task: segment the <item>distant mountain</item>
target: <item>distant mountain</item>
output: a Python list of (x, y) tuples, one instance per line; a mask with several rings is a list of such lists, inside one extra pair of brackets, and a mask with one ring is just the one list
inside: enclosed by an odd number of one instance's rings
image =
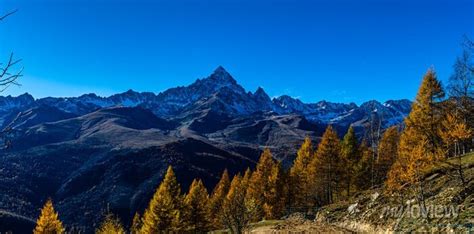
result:
[(150, 110), (157, 116), (163, 118), (184, 118), (195, 113), (211, 109), (232, 117), (250, 115), (257, 112), (272, 112), (276, 115), (289, 114), (300, 114), (310, 121), (328, 124), (342, 125), (346, 126), (355, 123), (361, 123), (376, 111), (386, 127), (400, 123), (410, 110), (411, 104), (410, 100), (392, 100), (382, 103), (375, 101), (370, 101), (358, 106), (353, 103), (347, 104), (322, 101), (315, 103), (306, 104), (295, 98), (285, 95), (271, 99), (262, 88), (258, 88), (254, 93), (246, 92), (224, 68), (218, 67), (210, 76), (204, 79), (199, 79), (189, 86), (172, 88), (158, 94), (147, 92), (140, 93), (130, 90), (124, 93), (117, 94), (107, 97), (100, 97), (94, 94), (86, 94), (78, 97), (64, 98), (43, 98), (35, 100), (31, 95), (27, 94), (16, 97), (0, 97), (0, 115), (4, 126), (8, 115), (16, 114), (34, 107), (43, 106), (53, 107), (60, 111), (77, 116), (93, 112), (102, 108), (118, 106), (133, 107), (138, 106)]
[[(153, 192), (159, 184), (168, 165), (172, 165), (185, 191), (194, 177), (202, 178), (209, 190), (214, 186), (223, 170), (227, 168), (233, 174), (254, 166), (263, 148), (270, 148), (275, 158), (282, 161), (285, 168), (290, 166), (299, 146), (307, 135), (317, 142), (328, 124), (334, 125), (341, 135), (353, 124), (362, 137), (364, 128), (373, 118), (381, 119), (384, 128), (401, 123), (410, 110), (411, 104), (408, 100), (389, 101), (382, 103), (371, 101), (362, 105), (322, 102), (306, 104), (295, 98), (284, 96), (271, 99), (261, 87), (254, 92), (247, 92), (224, 68), (219, 67), (208, 78), (200, 79), (188, 86), (169, 89), (158, 94), (129, 91), (107, 97), (100, 97), (94, 94), (86, 94), (78, 97), (33, 99), (28, 93), (17, 97), (0, 97), (0, 122), (3, 127), (11, 126), (10, 149), (0, 151), (0, 210), (18, 217), (35, 220), (40, 208), (48, 197), (52, 197), (66, 226), (82, 229), (87, 233), (93, 232), (93, 225), (97, 225), (107, 209), (119, 215), (128, 224), (136, 211), (143, 212)], [(4, 219), (0, 215), (0, 223), (13, 223), (11, 218)]]

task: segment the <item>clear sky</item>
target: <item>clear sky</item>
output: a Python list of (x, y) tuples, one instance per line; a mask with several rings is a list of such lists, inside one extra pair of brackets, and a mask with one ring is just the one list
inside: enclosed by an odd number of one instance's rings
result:
[(12, 51), (24, 60), (25, 75), (20, 81), (22, 86), (9, 88), (3, 95), (28, 92), (36, 97), (53, 96), (72, 96), (94, 92), (100, 95), (107, 95), (128, 90), (159, 92), (171, 87), (190, 84), (196, 79), (206, 77), (219, 65), (225, 67), (245, 89), (252, 91), (261, 85), (271, 97), (286, 94), (308, 102), (323, 100), (360, 103), (372, 99), (383, 101), (390, 99), (413, 98), (422, 76), (430, 66), (434, 66), (440, 78), (445, 81), (452, 72), (452, 64), (461, 50), (460, 44), (464, 34), (474, 39), (474, 0), (417, 1), (413, 0), (363, 0), (359, 1), (339, 0), (306, 1), (286, 0), (222, 0), (218, 1), (194, 0), (127, 0), (0, 0), (0, 12), (16, 9), (20, 10), (0, 24), (0, 58), (3, 62)]

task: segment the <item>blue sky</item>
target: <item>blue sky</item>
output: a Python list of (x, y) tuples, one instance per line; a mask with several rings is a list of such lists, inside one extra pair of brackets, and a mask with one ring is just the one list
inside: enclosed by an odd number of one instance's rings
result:
[(253, 91), (261, 85), (271, 97), (286, 94), (310, 102), (322, 100), (359, 103), (373, 99), (384, 101), (390, 99), (413, 98), (423, 75), (430, 66), (434, 66), (440, 78), (445, 81), (452, 72), (452, 64), (461, 50), (460, 45), (464, 34), (474, 39), (474, 2), (466, 0), (425, 1), (365, 0), (358, 1), (340, 0), (311, 1), (281, 0), (222, 0), (218, 1), (106, 0), (91, 1), (81, 0), (0, 0), (0, 13), (13, 9), (20, 10), (0, 24), (0, 59), (5, 60), (11, 51), (24, 60), (25, 74), (21, 81), (22, 87), (11, 87), (2, 95), (16, 95), (27, 92), (37, 97), (52, 96), (73, 96), (91, 92), (107, 95), (128, 90), (159, 92), (171, 87), (189, 84), (210, 74), (217, 66), (222, 65), (248, 90)]

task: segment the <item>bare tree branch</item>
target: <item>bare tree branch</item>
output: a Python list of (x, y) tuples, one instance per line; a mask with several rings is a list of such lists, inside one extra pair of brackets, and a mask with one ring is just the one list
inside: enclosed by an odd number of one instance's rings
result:
[[(0, 67), (0, 84), (3, 88), (4, 89), (0, 91), (2, 91), (9, 86), (13, 84), (14, 85), (20, 85), (15, 81), (22, 76), (23, 68), (23, 67), (18, 70), (14, 72), (12, 70), (15, 65), (22, 61), (21, 59), (14, 60), (14, 55), (15, 54), (11, 53), (7, 63), (3, 66), (5, 67)], [(4, 64), (2, 63), (0, 65), (1, 66)]]
[(0, 16), (0, 21), (4, 20), (4, 19), (13, 14), (17, 12), (19, 10), (17, 9), (15, 10), (14, 10), (2, 16)]

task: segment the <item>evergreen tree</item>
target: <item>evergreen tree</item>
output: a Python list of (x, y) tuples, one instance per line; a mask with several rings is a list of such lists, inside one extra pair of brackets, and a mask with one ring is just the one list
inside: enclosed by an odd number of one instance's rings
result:
[(33, 232), (35, 234), (54, 234), (65, 233), (65, 230), (62, 223), (58, 218), (58, 214), (55, 210), (51, 199), (48, 199), (41, 211), (40, 217), (37, 220), (36, 227)]
[(136, 212), (133, 218), (131, 228), (130, 227), (131, 234), (139, 234), (142, 227), (142, 219), (139, 213), (137, 212)]
[(169, 232), (182, 230), (185, 225), (185, 214), (183, 208), (183, 198), (181, 194), (181, 190), (171, 166), (169, 166), (164, 179), (155, 193), (150, 203), (143, 216), (143, 221), (142, 232), (146, 233)]
[(228, 171), (225, 169), (220, 179), (220, 180), (215, 187), (210, 197), (209, 202), (209, 206), (208, 210), (211, 223), (211, 229), (220, 229), (224, 227), (224, 225), (221, 221), (221, 216), (223, 204), (226, 196), (229, 190), (230, 185), (230, 181)]
[(96, 231), (96, 234), (124, 234), (126, 233), (124, 228), (119, 219), (111, 214), (107, 214), (105, 219), (100, 226)]
[(336, 133), (331, 126), (328, 126), (317, 149), (316, 156), (311, 163), (308, 169), (312, 183), (312, 188), (317, 189), (312, 192), (313, 201), (319, 198), (320, 202), (327, 204), (333, 203), (340, 188), (341, 162), (340, 155), (340, 141)]
[(201, 180), (193, 180), (185, 199), (185, 202), (187, 206), (189, 214), (189, 225), (188, 230), (194, 233), (204, 233), (208, 231), (210, 226), (208, 214), (207, 210), (209, 197), (208, 193)]
[(269, 178), (271, 177), (272, 173), (275, 163), (273, 159), (272, 155), (269, 149), (265, 149), (261, 155), (258, 163), (257, 163), (255, 171), (253, 172), (249, 182), (248, 187), (247, 193), (248, 199), (253, 199), (256, 203), (256, 205), (259, 209), (256, 216), (254, 221), (257, 221), (265, 217), (271, 216), (267, 214), (263, 208), (265, 206), (272, 206), (269, 201), (269, 192), (272, 188), (270, 187)]
[(400, 136), (397, 125), (387, 129), (384, 133), (380, 142), (378, 149), (378, 157), (375, 163), (375, 179), (377, 184), (383, 183), (386, 180), (388, 172), (397, 158), (398, 152), (398, 144)]
[(303, 144), (302, 144), (297, 153), (297, 156), (290, 170), (289, 177), (289, 186), (288, 197), (290, 206), (298, 208), (302, 208), (310, 206), (310, 190), (311, 190), (308, 172), (308, 167), (310, 163), (314, 157), (314, 151), (312, 143), (310, 137), (306, 137)]
[(340, 166), (344, 168), (344, 175), (343, 180), (345, 184), (346, 194), (348, 198), (350, 195), (351, 189), (356, 179), (356, 168), (358, 163), (360, 159), (360, 155), (358, 147), (358, 142), (352, 125), (348, 130), (341, 143), (341, 163), (345, 164)]

